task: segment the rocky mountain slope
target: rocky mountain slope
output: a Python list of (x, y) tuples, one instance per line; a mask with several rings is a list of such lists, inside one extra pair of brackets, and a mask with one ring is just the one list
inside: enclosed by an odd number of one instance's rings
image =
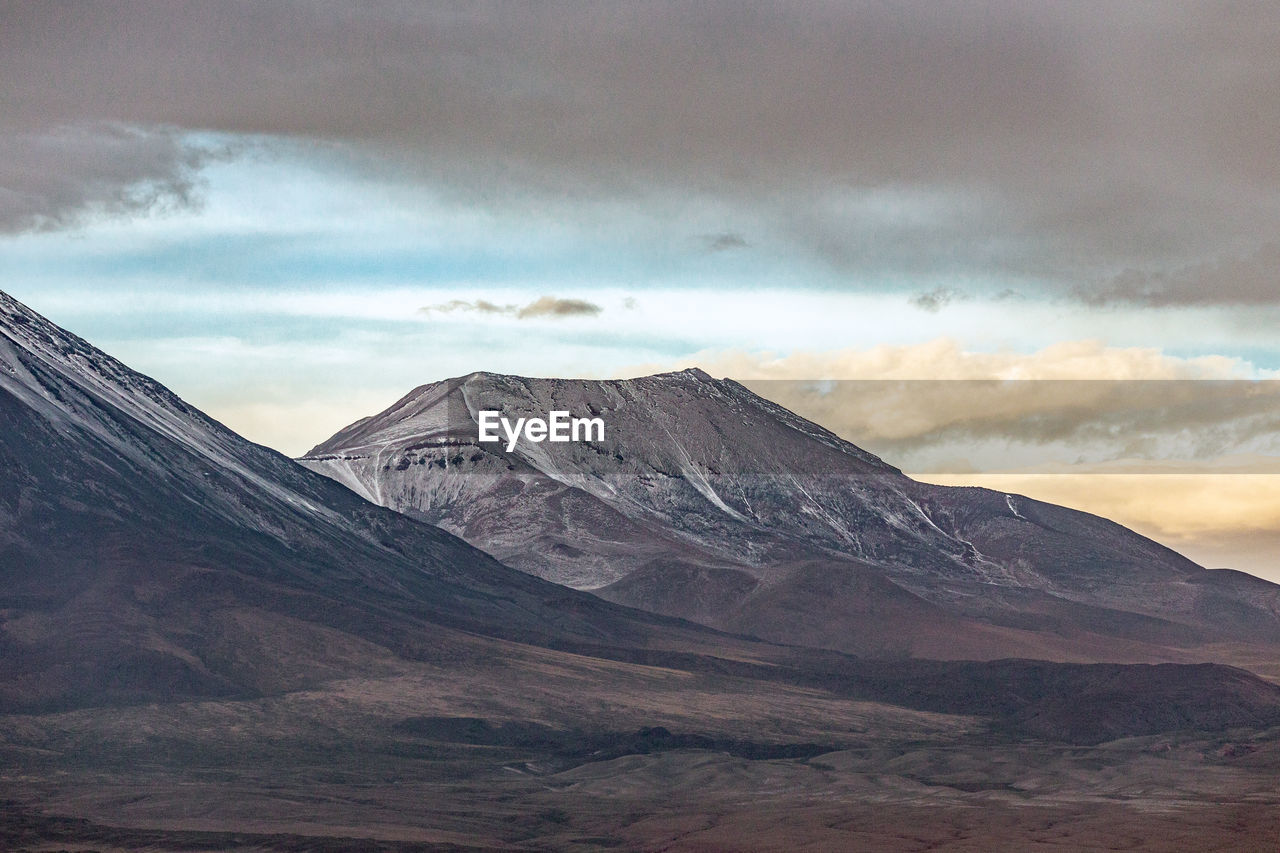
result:
[[(337, 679), (398, 671), (425, 663), (482, 677), (489, 659), (518, 652), (576, 656), (757, 682), (764, 695), (788, 685), (937, 712), (982, 715), (984, 705), (955, 691), (931, 692), (924, 685), (973, 678), (972, 669), (925, 662), (876, 665), (838, 655), (749, 641), (604, 601), (510, 568), (443, 530), (369, 503), (341, 486), (230, 432), (165, 389), (0, 293), (0, 652), (0, 711), (43, 710), (208, 698), (239, 699), (313, 687)], [(1017, 708), (1058, 695), (1058, 688), (1025, 692)], [(1035, 666), (1017, 664), (1009, 680), (1043, 680)], [(1240, 680), (1233, 671), (1214, 669), (1209, 677), (1227, 688)], [(1073, 671), (1077, 689), (1103, 672), (1086, 668)], [(890, 470), (863, 454), (857, 461), (876, 476)], [(1257, 708), (1264, 719), (1273, 698), (1264, 690)], [(991, 713), (1006, 714), (1005, 699), (991, 698)], [(497, 680), (490, 687), (496, 698), (508, 685)], [(615, 689), (608, 681), (582, 689)]]
[[(814, 804), (898, 803), (913, 826), (957, 805), (951, 791), (1015, 817), (1024, 810), (999, 799), (1013, 787), (997, 779), (993, 793), (973, 788), (973, 766), (1000, 765), (979, 775), (1060, 791), (1065, 799), (1102, 795), (1128, 803), (1131, 778), (1153, 807), (1246, 797), (1274, 780), (1271, 752), (1280, 721), (1280, 688), (1243, 670), (1217, 665), (1069, 665), (1033, 661), (967, 662), (859, 659), (835, 652), (762, 643), (625, 607), (511, 569), (443, 530), (393, 512), (228, 431), (155, 383), (0, 293), (0, 845), (6, 849), (373, 850), (650, 848), (678, 845), (700, 815), (719, 814), (719, 846), (754, 845), (760, 802), (813, 828), (831, 825)], [(628, 535), (659, 550), (679, 546), (737, 572), (764, 571), (740, 555), (782, 547), (766, 535), (716, 551), (710, 525), (690, 512), (688, 532), (637, 523)], [(785, 849), (858, 846), (859, 830), (830, 829), (787, 839)], [(1173, 734), (1195, 745), (1153, 781), (1148, 754)], [(1078, 748), (1128, 737), (1136, 742), (1084, 750), (1080, 765), (1056, 763), (1064, 742)], [(438, 470), (484, 459), (452, 445)], [(907, 614), (922, 599), (870, 573), (903, 600)], [(1243, 772), (1230, 763), (1253, 750), (1263, 756)], [(872, 477), (885, 472), (874, 459), (855, 457)], [(949, 792), (921, 809), (920, 790)], [(1271, 804), (1248, 799), (1245, 806), (1265, 815)], [(586, 491), (579, 506), (606, 505)], [(670, 501), (693, 500), (673, 487)]]
[(459, 630), (516, 641), (653, 648), (689, 632), (673, 623), (635, 614), (510, 569), (446, 532), (377, 507), (282, 456), (233, 434), (155, 383), (0, 293), (0, 696), (1, 708), (46, 708), (197, 696), (243, 696), (313, 684), (338, 674), (383, 666), (388, 655), (415, 659), (440, 655), (444, 638)]
[[(419, 387), (386, 411), (344, 429), (299, 460), (370, 500), (448, 529), (511, 565), (621, 603), (783, 642), (809, 644), (873, 654), (973, 657), (1027, 656), (1084, 660), (1168, 659), (1184, 649), (1224, 642), (1280, 642), (1280, 587), (1239, 573), (1205, 570), (1180, 555), (1105, 519), (1011, 494), (917, 483), (887, 463), (734, 383), (691, 370), (624, 381), (530, 379), (481, 373)], [(601, 442), (480, 443), (475, 419), (479, 410), (498, 410), (511, 420), (559, 410), (603, 419), (608, 426)]]

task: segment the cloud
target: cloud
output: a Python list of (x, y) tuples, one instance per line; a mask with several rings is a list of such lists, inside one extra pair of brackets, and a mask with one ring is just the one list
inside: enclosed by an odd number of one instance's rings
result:
[(73, 226), (95, 216), (128, 216), (191, 207), (196, 203), (200, 167), (212, 157), (212, 151), (191, 146), (172, 130), (125, 127), (113, 123), (49, 128), (38, 132), (0, 134), (0, 231), (49, 230)]
[(916, 307), (929, 312), (935, 313), (955, 300), (964, 298), (962, 294), (952, 288), (938, 287), (929, 291), (921, 292), (914, 295), (909, 299), (910, 303)]
[(1146, 271), (1127, 269), (1093, 290), (1083, 290), (1079, 293), (1085, 300), (1096, 304), (1125, 303), (1154, 306), (1230, 304), (1252, 306), (1274, 304), (1280, 294), (1280, 244), (1271, 242), (1244, 256), (1233, 255), (1169, 271)]
[(953, 339), (940, 338), (919, 344), (816, 351), (798, 351), (786, 354), (741, 350), (715, 350), (699, 353), (671, 364), (644, 365), (634, 369), (648, 371), (698, 366), (713, 374), (743, 380), (1015, 380), (1019, 379), (1096, 380), (1236, 379), (1259, 378), (1256, 367), (1238, 358), (1215, 355), (1188, 357), (1173, 356), (1153, 347), (1114, 347), (1097, 340), (1062, 341), (1033, 352), (967, 350)]
[(515, 315), (520, 319), (549, 316), (554, 317), (583, 316), (594, 316), (601, 312), (601, 307), (588, 301), (577, 299), (562, 299), (549, 296), (543, 296), (519, 309)]
[(702, 240), (708, 252), (720, 252), (751, 247), (749, 242), (742, 235), (732, 232), (723, 232), (719, 233), (702, 235)]
[[(724, 0), (614, 4), (192, 3), (155, 1), (84, 7), (71, 16), (52, 4), (6, 3), (0, 38), (0, 76), (8, 88), (0, 125), (7, 149), (37, 139), (40, 151), (6, 173), (7, 209), (0, 228), (56, 227), (89, 210), (150, 210), (151, 198), (182, 200), (191, 175), (181, 149), (156, 148), (107, 156), (71, 156), (74, 167), (59, 175), (56, 136), (59, 128), (130, 127), (271, 137), (306, 147), (319, 141), (380, 181), (425, 187), (482, 208), (581, 210), (584, 200), (619, 204), (683, 235), (700, 205), (750, 214), (753, 233), (831, 267), (852, 287), (917, 274), (984, 277), (1056, 298), (1177, 304), (1269, 298), (1259, 287), (1189, 290), (1178, 273), (1259, 254), (1280, 230), (1280, 160), (1273, 156), (1280, 58), (1271, 35), (1280, 24), (1280, 6), (1206, 3), (1092, 4), (1087, 15), (1057, 4), (876, 3), (744, 4)], [(1148, 277), (1136, 285), (1122, 279), (1124, 269)]]
[(424, 314), (441, 313), (470, 312), (482, 314), (508, 316), (520, 319), (547, 317), (555, 318), (598, 315), (602, 310), (600, 306), (584, 300), (549, 296), (543, 296), (523, 306), (512, 304), (500, 305), (481, 299), (471, 301), (454, 299), (447, 302), (423, 307), (419, 310)]
[(920, 345), (774, 355), (748, 352), (707, 352), (668, 367), (698, 366), (715, 375), (727, 376), (905, 469), (918, 472), (989, 471), (993, 470), (1058, 471), (1073, 465), (1121, 460), (1193, 463), (1243, 451), (1280, 457), (1280, 383), (1244, 361), (1216, 356), (1181, 358), (1152, 349), (1107, 347), (1096, 341), (1063, 342), (1032, 353), (966, 351), (953, 341), (942, 339)]
[(517, 308), (513, 305), (500, 306), (486, 300), (480, 299), (472, 301), (454, 299), (447, 302), (424, 307), (419, 310), (423, 313), (442, 313), (447, 314), (461, 311), (488, 314), (511, 314), (516, 312)]

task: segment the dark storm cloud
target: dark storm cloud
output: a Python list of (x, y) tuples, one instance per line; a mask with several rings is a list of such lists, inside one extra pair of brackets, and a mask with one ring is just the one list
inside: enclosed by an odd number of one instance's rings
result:
[(61, 127), (0, 135), (0, 231), (48, 230), (73, 225), (85, 216), (130, 214), (191, 205), (196, 196), (199, 168), (211, 153), (185, 145), (172, 132), (140, 130), (113, 125)]
[(0, 7), (0, 130), (9, 146), (74, 126), (102, 152), (62, 172), (35, 156), (20, 181), (5, 172), (0, 228), (62, 223), (97, 205), (111, 212), (147, 206), (152, 195), (180, 203), (191, 178), (187, 151), (122, 153), (102, 128), (125, 126), (271, 135), (335, 143), (385, 178), (425, 184), (487, 205), (595, 200), (621, 201), (678, 229), (677, 212), (700, 200), (750, 211), (776, 240), (799, 247), (841, 272), (993, 274), (1091, 300), (1172, 304), (1244, 300), (1258, 288), (1225, 280), (1209, 296), (1176, 278), (1190, 268), (1230, 275), (1232, 260), (1257, 254), (1280, 233), (1280, 158), (1274, 155), (1280, 116), (1280, 8), (1273, 4), (1151, 3), (748, 3), (701, 1), (684, 3), (591, 4), (243, 3), (6, 4)]

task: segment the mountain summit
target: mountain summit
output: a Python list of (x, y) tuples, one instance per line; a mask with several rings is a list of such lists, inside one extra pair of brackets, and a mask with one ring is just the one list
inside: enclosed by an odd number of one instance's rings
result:
[[(1082, 660), (1178, 658), (1182, 650), (1225, 640), (1268, 644), (1280, 641), (1280, 587), (1236, 572), (1207, 571), (1173, 551), (1105, 519), (1008, 493), (920, 484), (875, 456), (733, 382), (690, 370), (618, 381), (558, 380), (480, 373), (418, 387), (390, 408), (341, 431), (299, 461), (377, 503), (445, 528), (519, 569), (629, 605), (786, 643), (805, 643), (861, 653), (916, 654), (937, 657), (1050, 657)], [(513, 419), (557, 410), (603, 418), (607, 426), (603, 441), (505, 444), (477, 442), (477, 412), (496, 410)]]

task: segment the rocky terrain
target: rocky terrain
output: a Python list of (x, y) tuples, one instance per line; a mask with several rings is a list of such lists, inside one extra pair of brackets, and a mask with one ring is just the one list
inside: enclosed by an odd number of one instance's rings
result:
[[(1204, 660), (1265, 657), (1280, 639), (1280, 587), (1241, 573), (1205, 570), (1178, 554), (1108, 520), (1012, 494), (918, 483), (874, 456), (734, 383), (691, 370), (624, 381), (553, 380), (479, 373), (417, 388), (387, 410), (344, 429), (299, 460), (368, 499), (455, 533), (510, 565), (622, 604), (780, 642), (828, 647), (865, 655), (982, 658), (1017, 656), (1083, 661)], [(557, 410), (602, 418), (608, 426), (603, 441), (505, 444), (477, 441), (476, 413), (495, 409), (513, 420)]]

